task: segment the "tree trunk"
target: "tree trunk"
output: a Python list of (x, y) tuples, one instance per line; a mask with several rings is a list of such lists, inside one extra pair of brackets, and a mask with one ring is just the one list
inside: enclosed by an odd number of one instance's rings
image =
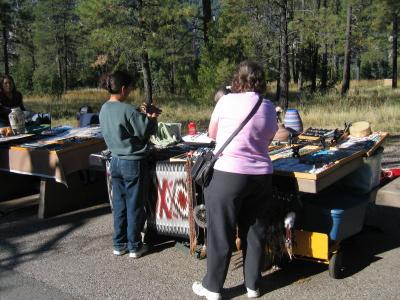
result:
[(143, 51), (141, 55), (141, 59), (143, 75), (144, 85), (145, 101), (148, 103), (152, 103), (152, 82), (150, 69), (149, 58), (147, 51)]
[(174, 61), (171, 63), (170, 76), (170, 92), (171, 94), (175, 94), (176, 90), (175, 83), (175, 72), (176, 66), (175, 68), (176, 63)]
[(302, 73), (300, 70), (298, 74), (298, 79), (297, 84), (298, 92), (301, 92), (303, 88), (303, 82)]
[(289, 66), (288, 51), (288, 45), (287, 12), (287, 0), (280, 0), (280, 30), (281, 34), (280, 41), (280, 69), (279, 92), (279, 104), (285, 111), (288, 107), (288, 94), (289, 90), (288, 81)]
[(275, 97), (275, 101), (279, 102), (280, 90), (280, 73), (281, 65), (280, 54), (281, 56), (280, 43), (279, 46), (277, 50), (279, 55), (278, 64), (278, 68), (279, 72), (277, 77), (276, 80), (276, 88)]
[(10, 72), (9, 67), (9, 63), (8, 46), (8, 34), (7, 29), (5, 25), (3, 25), (2, 33), (3, 35), (3, 47), (4, 65), (4, 71), (7, 76)]
[(323, 91), (327, 89), (328, 71), (328, 45), (326, 44), (324, 44), (324, 51), (322, 56), (321, 75), (321, 90), (323, 90)]
[(397, 73), (398, 75), (397, 68), (397, 52), (398, 32), (398, 16), (396, 12), (393, 12), (393, 31), (392, 36), (393, 34), (392, 49), (392, 87), (393, 89), (397, 88)]
[(343, 80), (342, 84), (341, 93), (342, 96), (346, 94), (350, 86), (350, 77), (351, 55), (351, 25), (352, 11), (352, 7), (349, 3), (347, 10), (346, 36), (345, 55), (343, 73)]
[(209, 23), (210, 23), (212, 19), (212, 15), (211, 0), (202, 0), (203, 20), (203, 34), (204, 42), (207, 47), (209, 46), (209, 35), (208, 37), (209, 31)]
[(275, 100), (278, 101), (279, 101), (280, 93), (280, 75), (278, 75), (278, 78), (276, 80), (276, 85)]
[(294, 48), (291, 57), (291, 78), (293, 81), (293, 83), (297, 84), (298, 77), (296, 65), (296, 54)]
[[(316, 90), (316, 86), (318, 67), (318, 60), (319, 50), (319, 46), (317, 43), (313, 43), (310, 48), (312, 50), (311, 55), (312, 59), (311, 63), (312, 63), (311, 85), (311, 91), (313, 94)], [(320, 14), (319, 9), (320, 11), (321, 2), (320, 0), (316, 0), (316, 7), (318, 14)]]
[[(145, 101), (148, 103), (152, 103), (152, 80), (149, 60), (149, 56), (147, 50), (143, 47), (141, 54), (141, 63), (143, 75), (144, 87)], [(146, 37), (144, 33), (145, 27), (145, 23), (142, 15), (143, 5), (143, 0), (139, 0), (138, 2), (139, 6), (139, 22), (140, 36), (142, 44), (143, 45), (144, 45), (146, 41)]]
[(311, 93), (314, 93), (316, 90), (316, 85), (318, 66), (318, 52), (319, 48), (315, 43), (314, 45), (310, 47), (312, 60), (312, 65), (311, 84)]
[(69, 86), (68, 67), (68, 43), (67, 34), (66, 21), (66, 17), (64, 14), (63, 25), (63, 54), (64, 66), (63, 70), (64, 72), (63, 76), (64, 76), (63, 85), (63, 89), (64, 93), (68, 88)]
[(334, 57), (334, 63), (335, 80), (339, 80), (340, 76), (340, 64), (339, 57), (340, 56), (336, 55)]
[[(298, 61), (298, 67), (297, 65), (298, 72), (297, 81), (298, 91), (300, 94), (303, 88), (303, 70), (302, 59), (300, 58)], [(301, 2), (301, 6), (303, 17), (305, 16), (305, 0), (302, 0)], [(299, 38), (300, 40), (300, 45), (302, 45), (303, 41), (303, 37), (301, 33)], [(300, 54), (301, 52), (301, 57), (304, 57), (303, 56), (303, 51), (299, 51)]]
[[(328, 47), (327, 43), (324, 43), (323, 48), (322, 60), (321, 69), (321, 90), (324, 91), (327, 89), (328, 73)], [(324, 13), (326, 15), (327, 4), (327, 0), (324, 0), (323, 2), (323, 6), (325, 10)]]
[[(334, 41), (334, 46), (332, 46), (331, 51), (333, 54), (334, 52), (333, 59), (334, 71), (334, 75), (335, 81), (339, 80), (340, 73), (339, 70), (340, 65), (339, 60), (339, 56), (335, 53), (334, 49), (338, 43), (338, 41), (336, 38)], [(335, 0), (335, 14), (338, 18), (339, 15), (340, 9), (340, 0)]]

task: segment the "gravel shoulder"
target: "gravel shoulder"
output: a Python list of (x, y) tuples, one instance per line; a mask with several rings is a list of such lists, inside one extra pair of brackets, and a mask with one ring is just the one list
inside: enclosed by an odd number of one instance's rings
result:
[(389, 136), (385, 142), (384, 146), (384, 150), (382, 160), (382, 169), (399, 168), (400, 166), (400, 134), (395, 134), (397, 135), (393, 135)]

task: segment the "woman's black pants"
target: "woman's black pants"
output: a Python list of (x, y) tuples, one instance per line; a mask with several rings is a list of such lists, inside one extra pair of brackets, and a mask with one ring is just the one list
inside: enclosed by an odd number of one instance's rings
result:
[(207, 217), (207, 272), (202, 282), (203, 286), (213, 292), (221, 292), (227, 273), (234, 244), (236, 231), (238, 225), (243, 253), (243, 270), (246, 287), (254, 290), (258, 289), (264, 258), (265, 250), (266, 228), (267, 222), (266, 218), (268, 210), (272, 208), (272, 196), (271, 185), (272, 175), (250, 175), (231, 173), (215, 170), (211, 182), (205, 190), (205, 198)]

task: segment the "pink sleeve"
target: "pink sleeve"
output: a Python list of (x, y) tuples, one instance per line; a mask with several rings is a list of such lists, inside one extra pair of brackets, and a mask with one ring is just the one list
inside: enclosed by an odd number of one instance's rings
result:
[(208, 136), (213, 139), (215, 140), (217, 135), (218, 127), (219, 116), (221, 108), (222, 98), (217, 102), (217, 103), (211, 116), (211, 117), (208, 130)]

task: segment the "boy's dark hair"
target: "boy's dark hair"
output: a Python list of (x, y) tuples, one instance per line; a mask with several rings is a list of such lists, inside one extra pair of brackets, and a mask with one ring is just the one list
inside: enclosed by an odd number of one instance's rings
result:
[(111, 94), (117, 94), (121, 92), (122, 85), (123, 86), (128, 87), (133, 85), (133, 78), (127, 72), (121, 71), (116, 71), (108, 76), (106, 83), (106, 87), (107, 91)]
[(250, 61), (242, 61), (239, 65), (233, 77), (232, 86), (232, 91), (236, 93), (251, 92), (264, 93), (266, 89), (265, 73), (262, 67), (258, 63)]

